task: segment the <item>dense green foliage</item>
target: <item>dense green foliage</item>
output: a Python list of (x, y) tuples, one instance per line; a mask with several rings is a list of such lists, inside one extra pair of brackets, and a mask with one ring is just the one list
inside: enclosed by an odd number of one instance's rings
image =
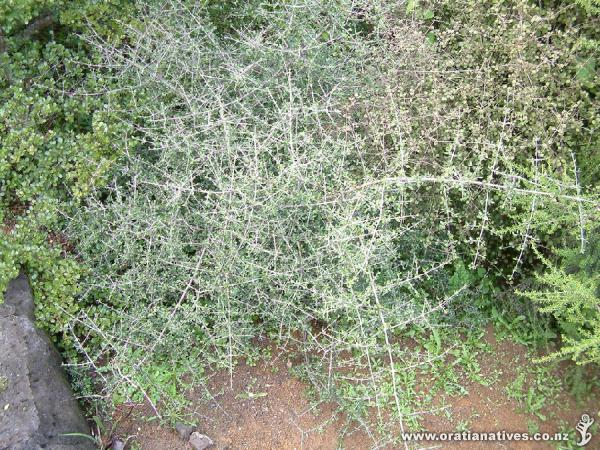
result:
[(581, 253), (579, 249), (562, 251), (562, 258), (560, 268), (550, 265), (549, 269), (536, 277), (541, 289), (524, 293), (526, 297), (542, 305), (541, 312), (550, 313), (556, 318), (564, 340), (562, 348), (554, 357), (563, 356), (568, 356), (580, 363), (596, 362), (600, 364), (600, 240), (598, 235), (594, 235), (585, 252)]
[[(562, 178), (566, 175), (576, 183), (572, 195), (587, 193), (596, 200), (600, 181), (600, 122), (598, 68), (600, 29), (598, 18), (592, 3), (586, 4), (586, 11), (557, 3), (537, 4), (525, 1), (486, 3), (488, 2), (438, 2), (433, 14), (432, 33), (447, 62), (446, 69), (436, 80), (439, 94), (427, 98), (450, 98), (451, 107), (444, 103), (443, 112), (461, 121), (461, 129), (456, 138), (481, 143), (481, 136), (496, 135), (504, 153), (526, 173), (533, 189), (553, 189), (547, 182), (549, 177)], [(563, 202), (547, 197), (521, 197), (502, 203), (490, 213), (487, 260), (495, 266), (494, 272), (514, 279), (515, 275), (525, 273), (516, 280), (527, 284), (527, 277), (534, 268), (539, 271), (538, 279), (542, 292), (530, 291), (525, 296), (542, 307), (539, 312), (548, 314), (556, 320), (564, 342), (559, 355), (568, 355), (579, 362), (598, 361), (599, 339), (597, 317), (598, 301), (594, 293), (597, 273), (589, 269), (598, 265), (599, 256), (594, 248), (598, 240), (598, 208), (572, 209)], [(575, 274), (568, 271), (583, 250), (588, 264)], [(448, 89), (445, 82), (453, 78), (457, 81)], [(557, 190), (564, 193), (564, 185), (561, 181)], [(463, 73), (473, 73), (474, 77), (465, 77)], [(485, 156), (495, 158), (493, 151)], [(448, 75), (453, 69), (461, 72)]]
[[(39, 321), (79, 363), (78, 386), (115, 402), (146, 400), (163, 413), (176, 413), (182, 407), (186, 375), (199, 375), (208, 363), (233, 369), (239, 359), (256, 355), (255, 337), (292, 342), (307, 363), (297, 371), (318, 387), (321, 396), (338, 401), (355, 418), (366, 418), (369, 407), (389, 408), (394, 418), (410, 422), (417, 407), (412, 375), (404, 367), (427, 367), (440, 376), (432, 390), (459, 391), (459, 372), (444, 373), (440, 362), (445, 342), (492, 319), (520, 342), (534, 345), (562, 334), (563, 345), (557, 354), (583, 363), (600, 360), (599, 268), (600, 108), (600, 21), (597, 1), (492, 1), (448, 0), (395, 2), (386, 0), (305, 2), (179, 1), (162, 2), (29, 0), (0, 2), (0, 216), (4, 229), (0, 246), (0, 291), (23, 265), (33, 282)], [(464, 376), (480, 378), (476, 361), (459, 348), (451, 350)], [(396, 342), (414, 338), (422, 345), (410, 353)], [(101, 378), (93, 385), (84, 375), (92, 370)], [(521, 296), (510, 295), (515, 284), (527, 291)]]
[[(573, 6), (565, 8), (544, 7), (529, 1), (494, 2), (465, 1), (411, 2), (408, 8), (412, 16), (419, 19), (421, 32), (434, 44), (435, 54), (427, 64), (410, 62), (406, 44), (398, 46), (396, 59), (407, 58), (399, 71), (390, 73), (388, 82), (393, 93), (399, 90), (410, 100), (402, 110), (412, 127), (403, 136), (408, 147), (422, 152), (424, 161), (438, 174), (453, 174), (465, 168), (481, 180), (534, 191), (543, 190), (565, 193), (565, 186), (572, 185), (576, 160), (580, 189), (594, 191), (599, 178), (600, 144), (600, 119), (598, 115), (598, 87), (595, 61), (598, 55), (597, 43), (599, 38), (598, 18), (587, 16)], [(461, 224), (455, 229), (462, 242), (478, 252), (500, 273), (512, 278), (521, 271), (523, 262), (530, 268), (535, 261), (534, 253), (528, 251), (531, 246), (562, 242), (579, 214), (577, 204), (559, 201), (549, 196), (507, 196), (479, 189), (471, 197), (459, 196), (455, 201), (463, 216), (455, 220)], [(410, 68), (421, 64), (425, 75), (411, 75), (416, 82), (409, 85), (405, 80)], [(469, 216), (465, 204), (478, 205)], [(571, 189), (570, 194), (577, 195), (577, 189)]]
[(127, 131), (106, 108), (108, 97), (96, 95), (108, 87), (102, 75), (90, 72), (90, 65), (96, 62), (94, 52), (79, 35), (90, 26), (107, 39), (119, 40), (123, 30), (114, 20), (130, 7), (132, 2), (52, 1), (33, 0), (0, 2), (0, 220), (4, 221), (6, 232), (0, 246), (0, 291), (4, 290), (7, 283), (23, 266), (30, 275), (37, 300), (37, 313), (40, 323), (53, 333), (61, 333), (70, 316), (78, 310), (78, 281), (81, 271), (79, 264), (64, 253), (69, 247), (57, 232), (61, 229), (64, 215), (70, 214), (92, 187), (102, 184), (105, 174), (128, 143)]

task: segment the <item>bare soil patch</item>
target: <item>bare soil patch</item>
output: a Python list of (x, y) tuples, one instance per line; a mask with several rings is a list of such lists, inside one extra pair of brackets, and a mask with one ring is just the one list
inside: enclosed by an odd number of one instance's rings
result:
[[(311, 449), (320, 450), (386, 448), (403, 448), (387, 446), (376, 447), (379, 438), (354, 424), (349, 425), (333, 404), (321, 404), (315, 407), (307, 395), (308, 385), (290, 374), (289, 368), (294, 363), (286, 358), (286, 353), (275, 352), (271, 360), (260, 361), (255, 365), (241, 364), (233, 374), (223, 370), (212, 374), (207, 385), (188, 394), (198, 431), (211, 437), (215, 443), (214, 448), (222, 450)], [(461, 425), (472, 432), (527, 432), (532, 422), (538, 423), (540, 433), (555, 434), (565, 422), (573, 428), (585, 411), (598, 420), (598, 405), (593, 398), (581, 406), (567, 393), (563, 392), (555, 405), (547, 408), (547, 420), (543, 421), (531, 414), (525, 412), (519, 402), (506, 395), (505, 387), (515, 379), (519, 365), (532, 364), (524, 347), (507, 341), (497, 342), (490, 327), (484, 339), (493, 347), (493, 353), (482, 356), (480, 362), (484, 375), (492, 377), (496, 374), (496, 382), (489, 386), (465, 381), (468, 395), (445, 398), (443, 402), (450, 414), (423, 415), (422, 426), (424, 430), (435, 432), (459, 432)], [(123, 408), (114, 416), (117, 424), (115, 436), (134, 442), (143, 450), (187, 450), (191, 447), (172, 428), (143, 420), (144, 408)], [(472, 449), (554, 449), (557, 445), (549, 442), (422, 442), (417, 448)], [(600, 436), (595, 436), (586, 448), (600, 448)], [(442, 398), (438, 396), (433, 409), (440, 406)], [(213, 399), (206, 401), (208, 391)]]

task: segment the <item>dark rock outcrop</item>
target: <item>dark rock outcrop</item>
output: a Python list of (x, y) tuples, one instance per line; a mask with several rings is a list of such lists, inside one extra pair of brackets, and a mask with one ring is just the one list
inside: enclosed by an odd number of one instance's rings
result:
[(36, 450), (40, 449), (57, 450), (84, 450), (97, 448), (91, 440), (81, 436), (66, 436), (65, 434), (80, 433), (89, 435), (90, 429), (73, 394), (61, 365), (61, 358), (44, 332), (35, 327), (33, 297), (27, 278), (22, 274), (10, 283), (6, 293), (4, 303), (0, 305), (0, 449), (15, 450)]

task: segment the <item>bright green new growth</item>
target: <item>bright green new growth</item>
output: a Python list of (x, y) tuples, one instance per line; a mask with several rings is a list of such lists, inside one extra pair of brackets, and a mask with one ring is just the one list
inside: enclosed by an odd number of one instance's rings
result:
[(600, 14), (600, 1), (598, 0), (576, 0), (576, 3), (582, 6), (588, 13), (593, 14)]
[(540, 286), (539, 290), (522, 293), (525, 297), (541, 305), (541, 312), (552, 314), (556, 319), (562, 332), (563, 345), (560, 350), (546, 359), (568, 356), (580, 364), (592, 362), (600, 363), (600, 240), (596, 234), (584, 253), (572, 250), (562, 252), (562, 261), (560, 267), (549, 266), (549, 269), (536, 277)]

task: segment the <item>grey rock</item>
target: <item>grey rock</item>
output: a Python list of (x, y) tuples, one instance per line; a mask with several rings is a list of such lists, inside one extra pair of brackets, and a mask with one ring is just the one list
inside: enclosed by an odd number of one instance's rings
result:
[(65, 436), (71, 433), (90, 434), (90, 430), (63, 371), (61, 358), (44, 332), (35, 327), (33, 298), (27, 278), (22, 274), (10, 283), (4, 297), (4, 303), (0, 305), (0, 378), (4, 380), (4, 389), (0, 391), (0, 449), (19, 450), (36, 450), (42, 448), (56, 450), (89, 450), (97, 448), (91, 440), (81, 436)]
[(20, 316), (34, 321), (34, 310), (35, 310), (33, 297), (27, 277), (22, 272), (18, 277), (10, 282), (4, 297), (4, 302), (0, 309), (9, 310), (10, 315)]
[(176, 423), (175, 428), (180, 438), (187, 441), (194, 430), (194, 427), (183, 423)]
[(125, 446), (124, 442), (118, 439), (115, 439), (112, 441), (111, 450), (124, 450)]
[(203, 450), (212, 447), (214, 444), (212, 440), (207, 436), (206, 436), (196, 431), (191, 434), (189, 440), (190, 444), (194, 450)]

